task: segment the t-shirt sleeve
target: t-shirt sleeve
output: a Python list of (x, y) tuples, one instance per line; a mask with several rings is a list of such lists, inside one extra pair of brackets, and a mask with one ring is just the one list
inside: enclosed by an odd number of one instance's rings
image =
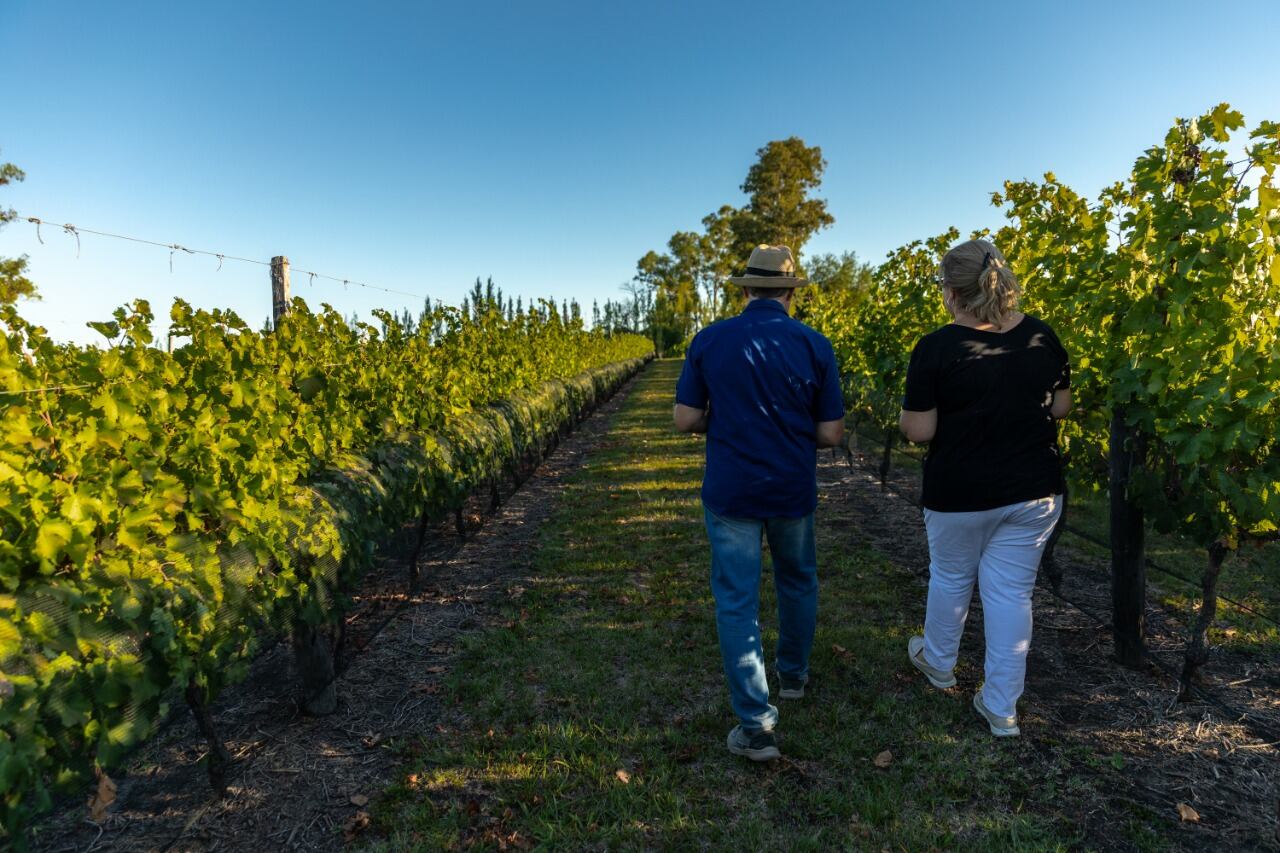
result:
[(825, 341), (821, 353), (821, 363), (819, 367), (821, 380), (815, 406), (814, 418), (816, 422), (828, 422), (842, 419), (845, 412), (838, 364), (832, 347), (829, 341)]
[(699, 409), (705, 409), (709, 399), (708, 390), (701, 370), (699, 354), (700, 350), (699, 337), (695, 336), (688, 348), (682, 370), (676, 386), (676, 403)]
[(926, 412), (937, 407), (936, 391), (938, 370), (932, 347), (927, 339), (922, 338), (914, 347), (909, 363), (906, 381), (906, 387), (902, 408), (907, 411)]

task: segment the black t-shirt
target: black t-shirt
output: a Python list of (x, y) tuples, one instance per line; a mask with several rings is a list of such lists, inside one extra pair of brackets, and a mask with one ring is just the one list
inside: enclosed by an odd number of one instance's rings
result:
[(949, 324), (923, 337), (916, 345), (909, 364), (903, 409), (910, 411), (938, 410), (937, 430), (925, 456), (922, 504), (928, 509), (945, 512), (980, 511), (1063, 493), (1063, 477), (1057, 439), (1057, 424), (1049, 412), (1054, 390), (1069, 388), (1069, 356), (1048, 324), (1027, 314), (1014, 328), (1002, 333)]

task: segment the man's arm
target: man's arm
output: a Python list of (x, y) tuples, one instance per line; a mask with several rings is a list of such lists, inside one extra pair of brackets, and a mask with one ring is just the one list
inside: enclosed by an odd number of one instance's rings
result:
[(842, 444), (844, 433), (844, 421), (842, 417), (841, 419), (820, 422), (816, 423), (816, 444), (818, 448), (838, 447)]
[(699, 409), (676, 402), (674, 409), (674, 423), (678, 431), (688, 433), (706, 433), (709, 409)]
[(916, 443), (927, 443), (935, 436), (937, 427), (937, 409), (933, 408), (926, 411), (919, 411), (901, 410), (899, 426), (902, 433), (909, 441)]

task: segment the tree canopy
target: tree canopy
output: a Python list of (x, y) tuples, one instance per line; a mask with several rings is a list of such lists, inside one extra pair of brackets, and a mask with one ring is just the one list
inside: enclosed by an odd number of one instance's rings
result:
[[(702, 231), (678, 231), (669, 238), (665, 253), (651, 250), (638, 260), (634, 278), (624, 286), (631, 298), (626, 308), (613, 312), (607, 302), (605, 316), (627, 317), (633, 329), (646, 331), (660, 353), (670, 351), (700, 328), (736, 310), (741, 304), (741, 292), (724, 286), (728, 277), (743, 272), (752, 248), (760, 244), (789, 245), (800, 266), (803, 247), (815, 233), (835, 222), (824, 199), (816, 198), (826, 165), (820, 148), (793, 136), (761, 146), (739, 189), (748, 196), (745, 205), (737, 208), (726, 204), (701, 219)], [(857, 286), (865, 272), (851, 255), (823, 261), (823, 280), (834, 286)]]
[[(19, 297), (39, 298), (35, 285), (26, 276), (27, 256), (15, 258), (0, 257), (0, 304), (13, 304)], [(0, 167), (0, 188), (14, 182), (21, 182), (25, 177), (25, 173), (12, 163), (2, 163)], [(14, 220), (18, 214), (12, 209), (0, 208), (0, 228)]]

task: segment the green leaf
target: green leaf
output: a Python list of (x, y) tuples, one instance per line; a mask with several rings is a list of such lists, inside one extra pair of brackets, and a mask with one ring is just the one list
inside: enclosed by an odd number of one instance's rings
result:
[(36, 553), (42, 558), (49, 561), (54, 561), (71, 540), (73, 533), (71, 524), (59, 518), (47, 518), (40, 526), (37, 534), (35, 546)]

